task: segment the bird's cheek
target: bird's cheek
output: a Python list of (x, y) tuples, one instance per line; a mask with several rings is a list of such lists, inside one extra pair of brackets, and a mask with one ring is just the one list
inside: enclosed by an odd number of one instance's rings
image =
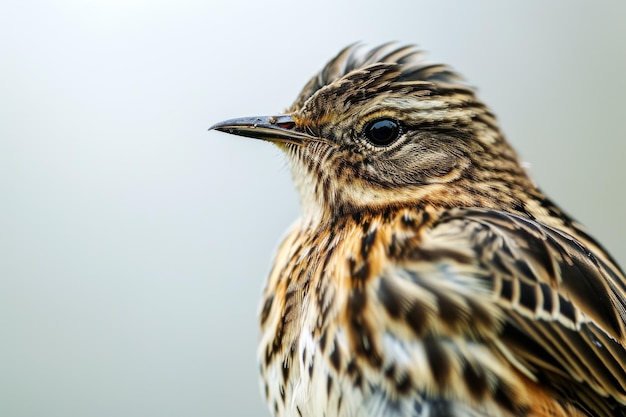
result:
[(443, 152), (422, 149), (418, 152), (412, 152), (400, 158), (392, 158), (380, 161), (377, 168), (378, 172), (387, 174), (386, 177), (394, 182), (395, 186), (404, 186), (420, 184), (439, 183), (447, 183), (455, 180), (461, 177), (469, 164), (463, 157), (459, 157)]
[(470, 161), (466, 158), (459, 158), (448, 155), (444, 158), (439, 158), (436, 163), (425, 166), (421, 169), (424, 183), (450, 183), (459, 179), (464, 176), (465, 173), (470, 166)]

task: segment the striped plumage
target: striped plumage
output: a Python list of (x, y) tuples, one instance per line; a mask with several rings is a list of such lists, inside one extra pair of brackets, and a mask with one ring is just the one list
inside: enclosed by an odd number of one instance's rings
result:
[(498, 127), (494, 115), (448, 66), (425, 64), (418, 49), (389, 44), (369, 50), (359, 46), (347, 47), (307, 84), (299, 97), (284, 115), (230, 120), (213, 126), (218, 130), (272, 141), (286, 152), (301, 199), (303, 214), (280, 246), (264, 293), (261, 312), (260, 358), (264, 392), (274, 416), (455, 417), (468, 416), (576, 416), (601, 417), (626, 416), (626, 278), (609, 254), (575, 222), (551, 202), (528, 177)]

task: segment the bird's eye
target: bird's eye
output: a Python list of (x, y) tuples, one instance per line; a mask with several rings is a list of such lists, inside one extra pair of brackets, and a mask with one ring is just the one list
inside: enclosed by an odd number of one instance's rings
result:
[(380, 119), (376, 119), (367, 123), (364, 130), (364, 133), (367, 139), (375, 146), (385, 146), (390, 144), (396, 140), (400, 135), (401, 131), (399, 123), (393, 119), (384, 118)]

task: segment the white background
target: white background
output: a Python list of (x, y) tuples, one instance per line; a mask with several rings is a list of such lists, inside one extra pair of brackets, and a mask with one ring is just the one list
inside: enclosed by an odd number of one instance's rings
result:
[(298, 215), (298, 201), (281, 153), (269, 144), (206, 131), (211, 124), (230, 117), (277, 113), (289, 105), (305, 82), (344, 45), (361, 40), (372, 44), (393, 40), (420, 44), (433, 60), (448, 63), (465, 75), (499, 117), (503, 127), (544, 190), (597, 236), (622, 263), (626, 265), (626, 201), (625, 192), (626, 3), (551, 1), (502, 2), (334, 1), (59, 1), (7, 1), (0, 6), (0, 415), (9, 417), (104, 416), (267, 416), (256, 381), (257, 302), (273, 251), (284, 230)]

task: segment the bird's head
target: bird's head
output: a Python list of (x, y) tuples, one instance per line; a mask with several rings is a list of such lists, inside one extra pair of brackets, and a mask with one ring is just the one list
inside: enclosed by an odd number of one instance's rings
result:
[(344, 49), (307, 84), (293, 105), (282, 115), (232, 119), (214, 125), (212, 129), (273, 142), (286, 152), (300, 194), (305, 216), (321, 217), (336, 216), (357, 212), (374, 212), (389, 208), (420, 204), (428, 204), (439, 207), (502, 205), (504, 199), (509, 199), (508, 204), (515, 204), (517, 198), (511, 189), (532, 187), (514, 152), (504, 139), (490, 110), (477, 99), (473, 90), (461, 82), (460, 77), (444, 65), (425, 63), (419, 50), (412, 46), (400, 47), (389, 44), (368, 50), (355, 45)]

